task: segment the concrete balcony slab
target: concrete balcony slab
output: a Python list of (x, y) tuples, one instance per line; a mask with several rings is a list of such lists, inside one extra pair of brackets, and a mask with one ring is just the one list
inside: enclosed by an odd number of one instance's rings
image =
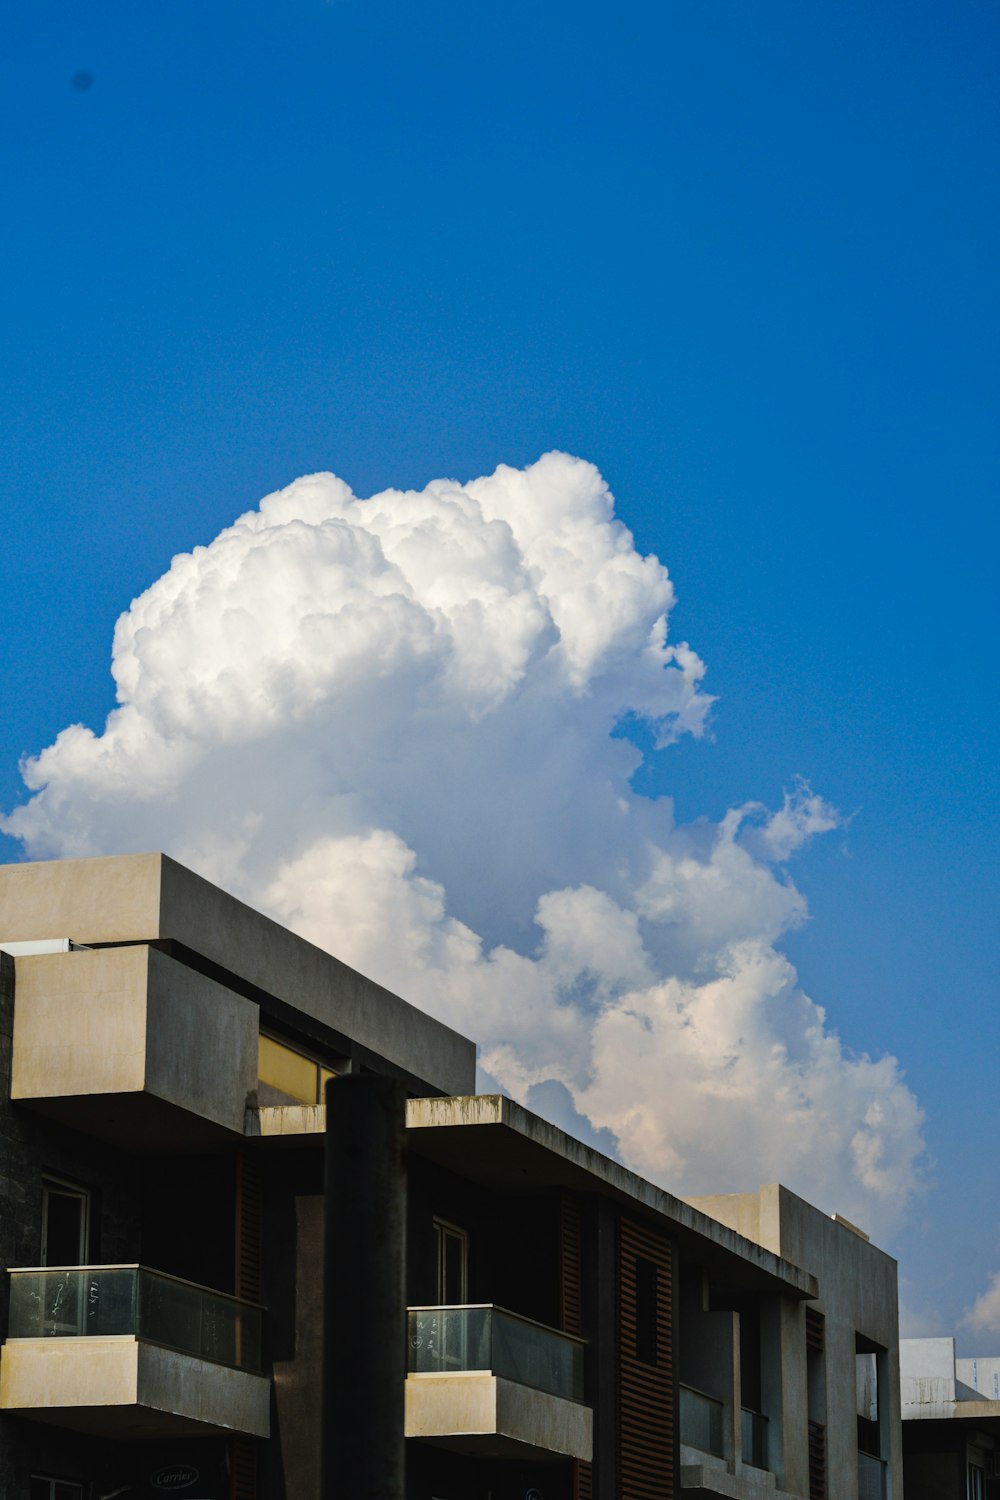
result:
[(257, 1084), (258, 1006), (146, 944), (17, 958), (11, 1097), (78, 1129), (140, 1149), (170, 1148), (242, 1135), (247, 1095)]
[(103, 1338), (9, 1340), (0, 1352), (0, 1409), (75, 1430), (122, 1439), (137, 1439), (185, 1434), (229, 1433), (257, 1437), (269, 1436), (270, 1381), (264, 1376), (224, 1366), (126, 1336)]
[(593, 1447), (593, 1417), (590, 1407), (484, 1372), (410, 1373), (405, 1384), (405, 1431), (408, 1438), (420, 1438), (465, 1454), (502, 1458), (529, 1458), (533, 1461), (571, 1458), (591, 1462)]

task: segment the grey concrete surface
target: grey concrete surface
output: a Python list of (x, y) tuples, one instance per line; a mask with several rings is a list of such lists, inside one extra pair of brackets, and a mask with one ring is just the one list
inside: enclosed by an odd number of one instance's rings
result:
[[(828, 1500), (856, 1500), (858, 1458), (856, 1336), (878, 1346), (880, 1439), (886, 1464), (887, 1500), (901, 1500), (903, 1483), (900, 1402), (897, 1263), (854, 1227), (834, 1219), (779, 1185), (767, 1185), (752, 1193), (695, 1198), (689, 1202), (789, 1261), (816, 1274), (819, 1294), (812, 1305), (825, 1318), (824, 1399), (827, 1453)], [(782, 1461), (777, 1473), (778, 1483), (793, 1492), (808, 1494), (807, 1409), (808, 1388), (804, 1308), (785, 1308), (780, 1331)]]
[(0, 866), (0, 941), (67, 938), (82, 944), (141, 942), (172, 938), (253, 985), (339, 1031), (447, 1094), (461, 1094), (475, 1087), (475, 1043), (161, 853)]
[(16, 968), (11, 1098), (19, 1101), (65, 1099), (81, 1096), (148, 1095), (242, 1135), (247, 1094), (257, 1086), (258, 1006), (149, 947), (139, 945), (18, 958)]

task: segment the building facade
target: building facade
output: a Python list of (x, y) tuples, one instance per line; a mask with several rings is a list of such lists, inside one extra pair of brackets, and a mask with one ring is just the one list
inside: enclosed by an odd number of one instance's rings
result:
[(684, 1203), (502, 1097), (474, 1095), (475, 1045), (162, 855), (18, 865), (0, 872), (0, 1500), (102, 1500), (177, 1495), (184, 1500), (316, 1500), (322, 1409), (325, 1083), (338, 1076), (380, 1072), (402, 1081), (407, 1094), (406, 1422), (407, 1500), (664, 1500), (685, 1493), (782, 1500), (897, 1500), (901, 1496), (895, 1264), (858, 1234), (782, 1190)]
[(904, 1466), (907, 1500), (997, 1500), (1000, 1495), (1000, 1358), (980, 1357), (956, 1358), (954, 1338), (949, 1337), (902, 1339), (900, 1349)]

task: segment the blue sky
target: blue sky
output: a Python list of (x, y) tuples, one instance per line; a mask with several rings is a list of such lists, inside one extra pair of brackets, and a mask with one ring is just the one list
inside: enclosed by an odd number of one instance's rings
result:
[(1000, 1045), (994, 954), (998, 930), (996, 612), (997, 475), (997, 13), (987, 3), (668, 5), (385, 3), (35, 3), (7, 22), (2, 69), (4, 235), (3, 497), (0, 807), (25, 800), (17, 763), (78, 719), (98, 730), (113, 701), (109, 667), (113, 621), (184, 550), (205, 543), (262, 496), (305, 473), (333, 468), (360, 494), (527, 464), (556, 447), (598, 464), (639, 547), (666, 562), (679, 597), (670, 627), (705, 659), (716, 705), (711, 735), (650, 755), (636, 786), (672, 796), (684, 822), (756, 798), (775, 806), (799, 775), (851, 820), (802, 851), (794, 873), (813, 920), (782, 943), (848, 1048), (896, 1054), (927, 1116), (928, 1185), (893, 1244), (915, 1326), (948, 1332), (1000, 1265), (990, 1060)]

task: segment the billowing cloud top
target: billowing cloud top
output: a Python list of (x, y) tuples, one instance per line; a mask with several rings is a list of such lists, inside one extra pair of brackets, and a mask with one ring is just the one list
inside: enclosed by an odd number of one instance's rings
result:
[(75, 724), (22, 770), (33, 797), (0, 823), (34, 858), (162, 848), (479, 1040), (486, 1073), (517, 1096), (619, 1151), (623, 1160), (677, 1192), (727, 1191), (778, 1178), (883, 1233), (898, 1219), (917, 1183), (921, 1114), (893, 1059), (847, 1056), (776, 945), (807, 913), (783, 866), (804, 841), (837, 825), (836, 812), (801, 784), (773, 814), (756, 805), (734, 809), (718, 824), (675, 825), (670, 800), (638, 797), (629, 780), (642, 759), (626, 728), (644, 720), (661, 749), (682, 733), (702, 734), (711, 699), (702, 691), (703, 663), (685, 643), (667, 643), (674, 589), (658, 559), (639, 555), (596, 468), (554, 452), (525, 469), (359, 499), (333, 474), (309, 475), (263, 501), (205, 547), (179, 557), (118, 621), (112, 655), (118, 702), (101, 735)]

